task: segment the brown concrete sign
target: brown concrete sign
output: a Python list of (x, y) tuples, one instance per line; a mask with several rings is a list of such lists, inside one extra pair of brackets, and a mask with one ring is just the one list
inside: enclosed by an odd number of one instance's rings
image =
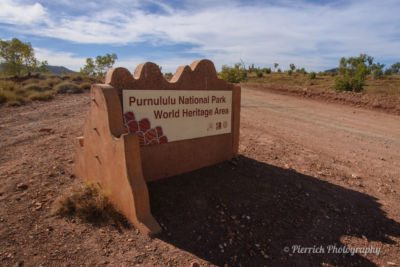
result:
[(180, 174), (231, 159), (237, 155), (239, 142), (240, 106), (240, 87), (226, 82), (218, 78), (213, 62), (206, 60), (193, 62), (190, 66), (180, 67), (170, 81), (165, 80), (158, 66), (152, 63), (138, 65), (133, 75), (125, 68), (110, 69), (106, 76), (105, 84), (92, 85), (90, 109), (85, 122), (83, 136), (78, 138), (75, 173), (83, 179), (98, 183), (107, 194), (110, 200), (118, 210), (126, 216), (128, 220), (144, 233), (153, 234), (160, 232), (161, 228), (151, 214), (147, 186), (146, 182)]

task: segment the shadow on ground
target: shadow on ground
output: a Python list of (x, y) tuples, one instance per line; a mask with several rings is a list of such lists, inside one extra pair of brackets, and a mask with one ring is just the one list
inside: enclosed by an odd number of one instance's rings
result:
[(322, 247), (326, 249), (328, 245), (342, 246), (341, 237), (350, 236), (386, 243), (393, 243), (387, 236), (400, 236), (400, 225), (386, 216), (376, 199), (368, 195), (325, 182), (313, 177), (304, 175), (294, 171), (273, 166), (245, 157), (240, 157), (236, 164), (224, 163), (186, 174), (150, 183), (149, 188), (153, 215), (161, 224), (165, 231), (157, 237), (216, 265), (243, 266), (261, 266), (265, 264), (276, 266), (315, 266), (325, 263), (350, 266), (376, 266), (362, 255), (324, 253), (320, 254), (301, 254), (284, 252), (284, 248), (299, 245), (303, 247)]

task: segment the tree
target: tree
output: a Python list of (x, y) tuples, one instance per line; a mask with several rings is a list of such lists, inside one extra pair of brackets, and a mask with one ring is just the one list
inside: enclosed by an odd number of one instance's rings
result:
[(35, 57), (34, 50), (30, 43), (28, 42), (25, 43), (16, 38), (11, 39), (13, 40), (0, 40), (0, 61), (3, 65), (2, 72), (7, 75), (15, 75), (19, 76), (25, 74), (29, 75), (33, 72), (38, 71), (38, 72), (47, 71), (47, 61), (39, 62)]
[(111, 68), (114, 64), (118, 57), (115, 53), (111, 54), (107, 54), (103, 56), (97, 56), (95, 59), (91, 58), (87, 58), (86, 61), (86, 65), (82, 68), (81, 68), (80, 72), (86, 75), (95, 76), (99, 76), (101, 77), (105, 75), (107, 70)]
[(293, 64), (288, 65), (290, 66), (290, 69), (292, 72), (296, 70), (296, 68), (295, 64), (291, 63)]
[(337, 90), (342, 91), (354, 91), (359, 92), (363, 90), (363, 88), (367, 74), (369, 73), (369, 68), (372, 64), (373, 58), (368, 56), (362, 53), (359, 57), (351, 57), (347, 58), (343, 57), (340, 59), (338, 71), (339, 77), (337, 78), (335, 86)]
[(378, 62), (379, 63), (375, 63), (371, 64), (370, 69), (370, 71), (374, 79), (380, 78), (384, 75), (384, 71), (383, 70), (385, 66), (385, 65)]
[(82, 69), (81, 67), (80, 72), (86, 75), (95, 76), (96, 76), (96, 67), (93, 59), (91, 58), (86, 58), (86, 64)]
[(276, 72), (279, 65), (278, 63), (274, 63), (274, 68), (275, 72)]
[(384, 75), (388, 76), (393, 74), (392, 70), (389, 68), (384, 71)]
[(251, 64), (248, 69), (249, 72), (257, 72), (257, 67), (256, 69), (255, 64)]
[(398, 63), (395, 63), (390, 67), (391, 73), (396, 74), (400, 74), (400, 62), (396, 62)]
[(303, 66), (302, 68), (298, 68), (296, 69), (296, 73), (307, 74), (307, 72)]

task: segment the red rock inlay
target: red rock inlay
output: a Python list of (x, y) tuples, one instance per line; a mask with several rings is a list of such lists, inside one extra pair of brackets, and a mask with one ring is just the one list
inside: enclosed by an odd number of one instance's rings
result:
[(159, 144), (168, 143), (168, 138), (164, 135), (162, 127), (158, 126), (154, 128), (151, 128), (151, 122), (146, 118), (142, 119), (138, 122), (133, 112), (125, 112), (124, 115), (124, 123), (127, 128), (129, 133), (137, 135), (139, 139), (141, 145), (146, 145)]

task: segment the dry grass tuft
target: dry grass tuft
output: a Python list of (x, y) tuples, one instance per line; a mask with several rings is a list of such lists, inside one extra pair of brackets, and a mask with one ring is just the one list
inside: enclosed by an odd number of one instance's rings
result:
[(49, 88), (44, 87), (37, 83), (32, 83), (28, 84), (27, 83), (24, 87), (23, 85), (23, 90), (25, 91), (29, 91), (42, 92), (47, 90)]
[(83, 91), (77, 84), (69, 82), (64, 82), (55, 86), (55, 90), (58, 91), (56, 92), (62, 94), (69, 93), (73, 94), (78, 93), (83, 93)]
[(91, 183), (87, 183), (71, 190), (69, 194), (63, 196), (55, 202), (53, 213), (59, 216), (66, 217), (77, 217), (87, 222), (97, 225), (108, 224), (113, 223), (120, 227), (129, 227), (127, 220), (118, 212), (113, 207), (104, 193), (99, 186)]
[(91, 83), (85, 82), (81, 84), (80, 83), (80, 88), (83, 90), (90, 90), (91, 88)]
[(52, 91), (48, 91), (44, 92), (32, 92), (28, 94), (27, 98), (32, 101), (46, 101), (50, 100), (54, 98), (54, 92)]
[(60, 83), (62, 80), (58, 77), (50, 77), (43, 81), (43, 84), (45, 84), (45, 86), (52, 88), (56, 85)]

